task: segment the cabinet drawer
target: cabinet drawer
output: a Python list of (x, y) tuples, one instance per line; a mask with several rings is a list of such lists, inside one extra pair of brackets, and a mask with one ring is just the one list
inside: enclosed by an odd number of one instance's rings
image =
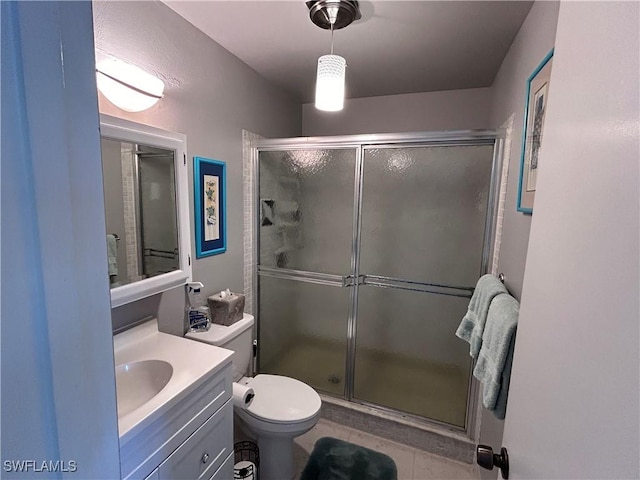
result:
[(158, 467), (158, 480), (192, 479), (207, 478), (217, 470), (232, 452), (233, 426), (233, 407), (231, 401), (227, 402), (221, 409), (213, 415), (198, 429), (175, 451)]
[(234, 479), (234, 456), (232, 452), (227, 458), (224, 462), (209, 480), (230, 480)]

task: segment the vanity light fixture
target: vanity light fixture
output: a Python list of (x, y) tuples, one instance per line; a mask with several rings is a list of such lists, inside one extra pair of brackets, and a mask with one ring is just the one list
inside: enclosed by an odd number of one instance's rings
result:
[(150, 108), (163, 97), (164, 85), (163, 81), (135, 66), (114, 58), (101, 61), (96, 67), (97, 85), (99, 89), (108, 100), (123, 110), (130, 112), (139, 112)]
[(315, 105), (317, 109), (325, 111), (341, 111), (344, 105), (345, 87), (346, 59), (333, 53), (333, 36), (334, 30), (343, 28), (361, 17), (357, 1), (337, 0), (316, 0), (306, 2), (309, 9), (312, 22), (321, 28), (331, 30), (331, 54), (319, 57), (318, 62), (316, 84), (316, 94)]

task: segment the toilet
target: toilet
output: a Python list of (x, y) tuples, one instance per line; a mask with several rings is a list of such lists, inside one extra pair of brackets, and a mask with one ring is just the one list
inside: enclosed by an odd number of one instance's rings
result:
[(321, 398), (315, 390), (301, 381), (286, 376), (262, 374), (252, 377), (247, 377), (252, 357), (254, 316), (245, 313), (242, 319), (230, 326), (212, 324), (210, 330), (203, 332), (188, 332), (184, 337), (234, 351), (232, 358), (233, 381), (249, 386), (254, 390), (255, 396), (249, 406), (244, 408), (235, 407), (235, 418), (243, 429), (257, 439), (260, 458), (259, 480), (290, 480), (294, 477), (292, 451), (294, 438), (305, 433), (315, 426), (320, 416)]

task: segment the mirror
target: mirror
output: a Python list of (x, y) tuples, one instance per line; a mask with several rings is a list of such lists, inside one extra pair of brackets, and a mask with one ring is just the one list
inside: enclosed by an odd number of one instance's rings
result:
[(184, 136), (101, 114), (101, 145), (103, 170), (108, 259), (112, 306), (117, 306), (155, 294), (191, 280), (187, 176)]
[[(179, 269), (174, 167), (174, 151), (102, 137), (101, 144), (110, 284), (112, 288)], [(175, 213), (168, 217), (166, 211)]]

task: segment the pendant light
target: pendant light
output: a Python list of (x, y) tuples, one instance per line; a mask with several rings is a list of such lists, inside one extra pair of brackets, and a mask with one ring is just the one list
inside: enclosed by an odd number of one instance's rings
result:
[(345, 87), (346, 59), (333, 53), (333, 38), (334, 30), (343, 28), (361, 17), (357, 1), (343, 0), (315, 0), (306, 2), (309, 9), (312, 22), (321, 28), (331, 30), (331, 54), (319, 57), (318, 62), (316, 84), (316, 98), (315, 105), (317, 109), (325, 111), (341, 111), (344, 105)]
[(338, 111), (342, 110), (344, 105), (345, 85), (346, 61), (343, 57), (333, 54), (333, 27), (331, 30), (332, 37), (331, 44), (331, 54), (319, 57), (317, 71), (315, 105), (317, 109), (325, 111)]

